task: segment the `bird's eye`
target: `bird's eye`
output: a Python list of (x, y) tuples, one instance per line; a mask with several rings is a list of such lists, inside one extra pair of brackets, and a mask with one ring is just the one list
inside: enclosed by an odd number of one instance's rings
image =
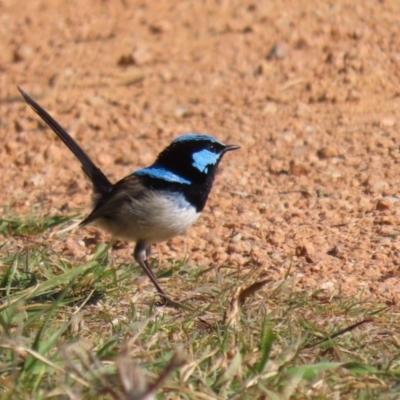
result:
[(215, 143), (209, 143), (207, 147), (208, 149), (209, 150), (213, 152), (215, 152), (217, 149), (217, 147)]

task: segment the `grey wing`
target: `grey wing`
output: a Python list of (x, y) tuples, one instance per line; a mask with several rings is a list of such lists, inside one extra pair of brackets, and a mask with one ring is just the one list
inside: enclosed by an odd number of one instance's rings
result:
[(132, 208), (132, 202), (138, 201), (146, 195), (146, 190), (141, 183), (139, 178), (133, 175), (129, 175), (116, 183), (113, 187), (111, 191), (95, 201), (95, 205), (93, 210), (86, 219), (82, 221), (81, 226), (89, 224), (99, 219), (106, 220), (119, 220), (128, 217), (126, 214)]

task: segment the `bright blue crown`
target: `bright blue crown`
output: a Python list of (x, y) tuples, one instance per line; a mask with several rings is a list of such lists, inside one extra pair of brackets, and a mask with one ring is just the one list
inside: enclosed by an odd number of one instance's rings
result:
[(180, 136), (173, 141), (173, 143), (176, 143), (186, 141), (207, 141), (215, 143), (218, 143), (222, 145), (222, 143), (212, 136), (207, 134), (206, 134), (187, 133), (189, 134), (184, 134)]

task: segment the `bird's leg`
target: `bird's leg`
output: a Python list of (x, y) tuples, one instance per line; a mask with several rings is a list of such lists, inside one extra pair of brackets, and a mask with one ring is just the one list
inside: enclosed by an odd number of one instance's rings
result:
[(159, 284), (148, 263), (148, 259), (151, 253), (151, 246), (146, 247), (144, 242), (140, 241), (136, 245), (134, 252), (134, 257), (146, 274), (150, 279), (155, 287), (161, 298), (161, 300), (155, 303), (157, 307), (158, 306), (166, 306), (183, 309), (187, 311), (193, 312), (193, 310), (186, 306), (169, 298), (166, 294), (161, 288)]
[(133, 255), (134, 255), (134, 258), (138, 263), (149, 278), (153, 284), (159, 294), (160, 294), (165, 300), (167, 296), (160, 286), (154, 274), (149, 266), (147, 259), (147, 254), (149, 254), (149, 248), (146, 249), (146, 244), (142, 241), (138, 241), (135, 247)]

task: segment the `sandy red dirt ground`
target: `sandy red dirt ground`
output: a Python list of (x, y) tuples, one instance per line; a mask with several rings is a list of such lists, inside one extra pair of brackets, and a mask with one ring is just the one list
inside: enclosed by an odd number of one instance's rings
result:
[[(297, 288), (358, 295), (394, 304), (400, 301), (400, 205), (398, 201), (400, 149), (400, 3), (396, 0), (343, 1), (328, 2), (301, 0), (271, 1), (122, 1), (0, 0), (0, 117), (1, 205), (15, 216), (86, 213), (91, 193), (76, 160), (55, 136), (24, 103), (15, 86), (22, 86), (72, 134), (113, 182), (136, 169), (150, 164), (161, 150), (181, 132), (208, 132), (228, 143), (239, 144), (242, 150), (225, 156), (204, 214), (186, 235), (158, 246), (164, 259), (190, 254), (190, 263), (207, 266), (227, 264), (244, 270), (255, 264), (264, 265), (272, 279), (282, 279), (288, 268)], [(71, 232), (66, 239), (50, 239), (64, 256), (81, 256), (89, 252), (84, 239), (95, 235), (94, 227)], [(122, 259), (130, 259), (130, 246), (116, 251)], [(23, 238), (15, 240), (24, 247)]]

